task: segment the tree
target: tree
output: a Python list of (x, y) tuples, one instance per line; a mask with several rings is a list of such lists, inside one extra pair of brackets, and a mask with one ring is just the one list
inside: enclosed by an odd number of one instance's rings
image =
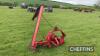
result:
[(100, 0), (97, 0), (96, 5), (99, 6), (100, 6)]
[(95, 5), (93, 6), (96, 8), (100, 8), (100, 0), (97, 0)]

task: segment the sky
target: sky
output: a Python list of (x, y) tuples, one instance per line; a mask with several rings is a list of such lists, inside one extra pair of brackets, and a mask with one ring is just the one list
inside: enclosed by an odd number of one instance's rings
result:
[(95, 4), (97, 0), (52, 0), (55, 1), (63, 2), (67, 3), (76, 4), (89, 5), (90, 5), (90, 6)]

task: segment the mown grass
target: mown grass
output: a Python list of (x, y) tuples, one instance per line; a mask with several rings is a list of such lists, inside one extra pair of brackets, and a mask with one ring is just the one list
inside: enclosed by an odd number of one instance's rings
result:
[[(65, 38), (65, 44), (56, 48), (39, 48), (39, 52), (37, 52), (33, 53), (32, 51), (28, 49), (28, 47), (31, 41), (33, 32), (35, 27), (36, 20), (33, 22), (31, 19), (33, 15), (32, 13), (27, 12), (27, 10), (21, 9), (17, 7), (18, 8), (12, 9), (8, 9), (8, 7), (2, 7), (1, 5), (0, 10), (0, 56), (99, 56), (100, 54), (99, 52), (100, 48), (100, 42), (99, 44), (100, 38), (100, 18), (97, 16), (100, 16), (100, 12), (98, 11), (91, 13), (85, 13), (75, 12), (71, 10), (66, 9), (54, 9), (54, 12), (52, 13), (44, 13), (44, 17), (54, 26), (58, 26), (60, 28), (65, 32), (67, 36)], [(81, 46), (79, 45), (86, 46), (90, 46), (88, 45), (95, 46), (95, 52), (78, 52), (68, 52), (68, 46), (77, 46), (75, 45)], [(37, 38), (40, 39), (44, 38), (40, 36), (45, 36), (50, 29), (52, 29), (52, 28), (48, 26), (48, 25), (42, 17), (39, 34)]]

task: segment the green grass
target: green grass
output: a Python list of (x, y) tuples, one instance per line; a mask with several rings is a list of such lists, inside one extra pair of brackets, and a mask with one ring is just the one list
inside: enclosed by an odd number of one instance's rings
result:
[[(28, 49), (28, 47), (31, 41), (33, 32), (34, 31), (35, 23), (36, 23), (34, 20), (34, 23), (31, 19), (33, 15), (34, 14), (30, 13), (23, 9), (18, 8), (12, 9), (8, 9), (8, 7), (2, 7), (1, 5), (0, 10), (0, 56), (99, 56), (100, 54), (99, 52), (100, 48), (99, 49), (100, 45), (100, 18), (97, 16), (100, 16), (100, 12), (98, 11), (97, 11), (93, 13), (85, 13), (75, 12), (71, 10), (58, 9), (54, 9), (54, 12), (52, 13), (44, 13), (44, 15), (47, 19), (53, 26), (57, 26), (63, 30), (66, 34), (67, 36), (65, 38), (65, 44), (56, 48), (39, 48), (39, 52), (37, 52), (33, 53), (32, 51)], [(74, 52), (68, 52), (68, 46), (74, 46), (77, 45), (88, 46), (90, 45), (95, 46), (95, 52), (78, 52), (72, 53)], [(48, 26), (48, 25), (42, 17), (42, 19), (40, 27), (39, 35), (38, 39), (40, 38), (42, 39), (41, 35), (44, 36), (52, 28)]]

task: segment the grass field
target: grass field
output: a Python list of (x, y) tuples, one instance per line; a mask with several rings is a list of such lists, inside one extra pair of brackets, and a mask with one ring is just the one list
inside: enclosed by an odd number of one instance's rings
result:
[[(65, 9), (54, 9), (54, 12), (52, 13), (44, 13), (44, 17), (54, 26), (59, 26), (59, 28), (63, 29), (67, 36), (65, 38), (65, 44), (56, 48), (39, 48), (39, 52), (37, 52), (33, 53), (32, 51), (28, 49), (29, 43), (30, 45), (31, 40), (35, 25), (36, 22), (34, 20), (34, 23), (31, 19), (33, 15), (34, 14), (30, 13), (23, 9), (18, 8), (12, 9), (8, 9), (8, 7), (4, 7), (0, 6), (0, 56), (99, 56), (100, 54), (99, 52), (100, 50), (100, 19), (98, 16), (100, 16), (100, 11), (98, 11), (91, 13), (85, 13), (75, 12), (71, 10)], [(95, 51), (93, 52), (68, 52), (68, 46), (78, 46), (76, 45), (81, 46), (95, 46)], [(39, 34), (43, 35), (42, 36), (46, 35), (47, 32), (52, 28), (48, 26), (43, 18), (42, 19)], [(44, 38), (42, 37), (40, 36), (40, 38)], [(39, 40), (39, 37), (38, 38)]]

